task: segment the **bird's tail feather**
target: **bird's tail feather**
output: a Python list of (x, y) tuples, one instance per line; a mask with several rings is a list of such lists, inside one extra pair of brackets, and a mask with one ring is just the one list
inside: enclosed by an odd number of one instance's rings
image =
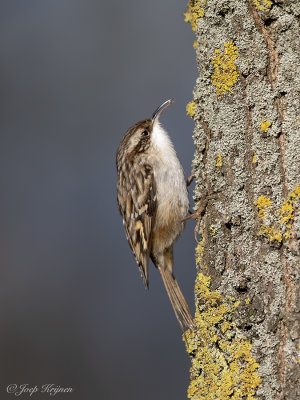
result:
[(194, 330), (193, 319), (188, 305), (184, 297), (176, 280), (171, 272), (166, 268), (159, 266), (158, 267), (168, 295), (175, 313), (177, 319), (183, 331), (184, 331), (183, 325), (190, 329)]

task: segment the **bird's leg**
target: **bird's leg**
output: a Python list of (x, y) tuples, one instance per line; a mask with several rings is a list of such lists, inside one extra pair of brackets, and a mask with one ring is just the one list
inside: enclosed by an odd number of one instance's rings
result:
[(187, 180), (186, 179), (186, 183), (187, 187), (192, 183), (195, 178), (195, 168), (193, 165), (191, 173)]
[(194, 231), (195, 240), (198, 242), (197, 236), (201, 220), (202, 213), (203, 215), (204, 213), (206, 208), (209, 200), (211, 199), (215, 199), (216, 197), (216, 193), (210, 192), (210, 193), (206, 190), (200, 201), (198, 209), (192, 214), (184, 218), (183, 221), (186, 221), (192, 219), (196, 219), (197, 221)]

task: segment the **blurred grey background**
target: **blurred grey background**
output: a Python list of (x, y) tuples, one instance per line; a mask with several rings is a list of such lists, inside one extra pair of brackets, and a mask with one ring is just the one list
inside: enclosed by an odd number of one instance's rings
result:
[[(0, 178), (1, 185), (0, 208), (0, 239), (1, 375), (0, 399), (16, 397), (5, 393), (9, 383), (36, 385), (47, 383), (74, 388), (74, 394), (55, 395), (55, 399), (125, 399), (136, 400), (185, 399), (188, 384), (190, 362), (181, 339), (181, 332), (158, 273), (151, 264), (150, 273), (150, 291), (145, 291), (137, 266), (127, 243), (116, 201), (115, 189), (116, 185), (115, 153), (122, 136), (129, 126), (139, 120), (150, 116), (156, 107), (170, 97), (176, 101), (160, 119), (172, 138), (186, 174), (189, 175), (193, 156), (193, 121), (186, 116), (185, 106), (191, 99), (196, 76), (196, 64), (192, 44), (195, 37), (183, 17), (187, 1), (161, 0), (94, 1), (90, 0), (2, 0), (0, 7), (0, 111), (1, 115)], [(189, 303), (193, 309), (194, 257), (193, 221), (189, 224), (175, 247), (175, 274)], [(50, 398), (46, 395), (35, 394), (31, 398)]]

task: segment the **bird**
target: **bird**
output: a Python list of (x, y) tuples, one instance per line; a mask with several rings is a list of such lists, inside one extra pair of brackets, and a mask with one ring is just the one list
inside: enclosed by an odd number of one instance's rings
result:
[(194, 329), (193, 319), (188, 305), (173, 274), (173, 245), (183, 231), (185, 224), (184, 220), (189, 210), (189, 204), (187, 188), (183, 170), (169, 135), (160, 123), (159, 118), (164, 110), (174, 102), (170, 99), (161, 104), (154, 112), (151, 117), (137, 122), (127, 130), (118, 148), (116, 156), (117, 178), (117, 200), (120, 213), (122, 217), (127, 239), (138, 264), (142, 278), (147, 289), (149, 285), (148, 267), (150, 258), (159, 271), (177, 319), (182, 329)]

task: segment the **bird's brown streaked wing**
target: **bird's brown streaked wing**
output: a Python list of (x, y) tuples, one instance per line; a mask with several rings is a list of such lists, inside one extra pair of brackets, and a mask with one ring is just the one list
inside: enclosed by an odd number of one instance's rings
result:
[(134, 254), (140, 270), (145, 286), (148, 287), (148, 267), (150, 251), (151, 237), (152, 228), (154, 223), (157, 203), (156, 198), (156, 188), (153, 171), (150, 165), (145, 164), (139, 166), (138, 170), (131, 170), (130, 173), (120, 175), (120, 181), (118, 184), (118, 202), (120, 211), (122, 216), (128, 242)]

